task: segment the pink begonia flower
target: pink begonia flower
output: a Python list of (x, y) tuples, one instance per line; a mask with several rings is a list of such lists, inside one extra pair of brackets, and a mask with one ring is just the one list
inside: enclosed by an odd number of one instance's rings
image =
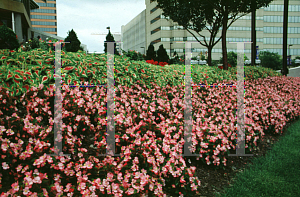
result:
[(30, 188), (26, 187), (23, 189), (23, 194), (26, 195), (29, 193), (29, 189)]
[(7, 164), (5, 163), (7, 162), (2, 162), (2, 167), (4, 170), (9, 169), (9, 165)]
[(93, 165), (90, 161), (87, 161), (85, 164), (86, 168), (91, 169), (92, 169)]

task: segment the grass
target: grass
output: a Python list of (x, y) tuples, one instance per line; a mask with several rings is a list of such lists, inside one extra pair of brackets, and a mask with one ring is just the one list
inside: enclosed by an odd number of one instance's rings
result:
[(265, 157), (259, 157), (254, 159), (252, 164), (249, 165), (243, 172), (238, 174), (235, 182), (232, 186), (228, 187), (221, 193), (215, 195), (218, 197), (231, 197), (240, 196), (247, 197), (270, 196), (300, 196), (300, 150), (300, 119), (289, 127), (286, 134), (275, 144), (272, 150), (267, 153)]

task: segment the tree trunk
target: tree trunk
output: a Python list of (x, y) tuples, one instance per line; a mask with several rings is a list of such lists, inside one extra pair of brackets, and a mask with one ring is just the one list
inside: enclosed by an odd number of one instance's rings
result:
[(212, 47), (208, 47), (207, 46), (208, 50), (207, 62), (209, 66), (212, 66), (212, 61), (211, 63), (212, 59), (211, 57), (212, 53), (211, 55), (212, 49)]
[(223, 21), (222, 36), (222, 46), (223, 62), (223, 68), (224, 70), (228, 70), (227, 55), (226, 39), (227, 24), (228, 20), (228, 15), (226, 11), (226, 7), (225, 6), (225, 11)]

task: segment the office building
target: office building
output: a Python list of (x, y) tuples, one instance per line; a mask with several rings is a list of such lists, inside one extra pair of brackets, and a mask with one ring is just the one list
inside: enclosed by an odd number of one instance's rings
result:
[(31, 18), (32, 28), (40, 31), (55, 35), (57, 36), (57, 19), (56, 4), (56, 0), (49, 0), (45, 1), (41, 0), (35, 0), (35, 2), (39, 5), (39, 9), (35, 9), (30, 11)]
[[(30, 39), (32, 35), (32, 31), (31, 29), (32, 27), (30, 19), (30, 11), (39, 8), (38, 4), (33, 0), (1, 0), (0, 3), (0, 27), (4, 24), (15, 32), (18, 37), (18, 39), (20, 43), (28, 40), (29, 37)], [(44, 3), (47, 0), (43, 0)]]
[[(27, 42), (31, 38), (40, 36), (41, 40), (46, 40), (46, 38), (53, 38), (59, 40), (64, 40), (65, 38), (57, 36), (57, 28), (56, 5), (56, 0), (49, 1), (47, 0), (0, 0), (0, 27), (4, 24), (9, 28), (13, 30), (18, 37), (19, 42)], [(81, 45), (86, 52), (87, 50), (87, 46), (81, 43)]]
[[(157, 1), (145, 0), (146, 9), (128, 23), (122, 27), (123, 50), (135, 50), (145, 54), (140, 47), (145, 47), (146, 51), (152, 42), (156, 51), (162, 43), (169, 55), (173, 55), (175, 51), (180, 55), (184, 55), (184, 50), (185, 46), (183, 41), (196, 41), (193, 35), (174, 22), (163, 15), (163, 11), (157, 7)], [(259, 47), (259, 51), (267, 51), (277, 53), (282, 56), (283, 32), (283, 18), (284, 0), (274, 0), (268, 7), (264, 7), (256, 10), (256, 45)], [(296, 56), (300, 56), (300, 0), (289, 0), (288, 33), (288, 55), (291, 54), (293, 60)], [(228, 42), (251, 42), (251, 12), (236, 21), (227, 29), (227, 52), (232, 51), (236, 52), (236, 44), (229, 44)], [(222, 55), (222, 38), (212, 49), (212, 60), (219, 60)], [(198, 56), (202, 51), (204, 55), (207, 49), (207, 48), (198, 43), (192, 43), (192, 56)], [(248, 58), (251, 59), (251, 44), (245, 44), (245, 53)], [(210, 39), (210, 34), (208, 30), (203, 30), (199, 33), (205, 36), (207, 43)], [(205, 40), (201, 37), (197, 33), (192, 30), (191, 32), (193, 32), (201, 42)], [(215, 41), (220, 38), (222, 29), (221, 27), (215, 39)], [(176, 41), (182, 41), (182, 43), (178, 42)]]

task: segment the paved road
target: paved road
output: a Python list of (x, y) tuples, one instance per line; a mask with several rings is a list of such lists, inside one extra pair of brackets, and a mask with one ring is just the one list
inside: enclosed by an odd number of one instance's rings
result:
[[(290, 68), (289, 71), (289, 75), (288, 73), (287, 77), (300, 77), (300, 67), (296, 67), (294, 68)], [(280, 73), (282, 71), (280, 70), (275, 71)]]

